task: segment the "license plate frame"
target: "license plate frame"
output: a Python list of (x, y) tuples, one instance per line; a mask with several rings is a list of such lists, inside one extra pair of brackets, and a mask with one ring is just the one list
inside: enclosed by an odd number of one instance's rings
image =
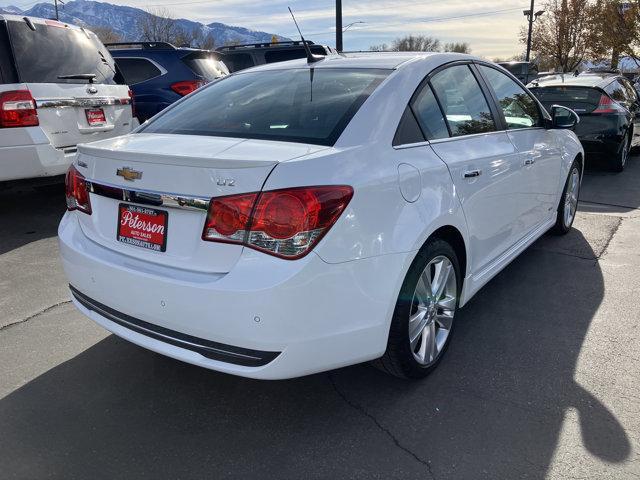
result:
[(98, 127), (106, 125), (107, 121), (106, 120), (106, 116), (103, 108), (89, 108), (85, 110), (85, 114), (87, 121), (88, 125), (92, 127)]
[(157, 252), (166, 252), (168, 228), (168, 212), (164, 210), (160, 210), (148, 207), (125, 203), (119, 203), (118, 208), (118, 221), (116, 231), (116, 240), (125, 244)]

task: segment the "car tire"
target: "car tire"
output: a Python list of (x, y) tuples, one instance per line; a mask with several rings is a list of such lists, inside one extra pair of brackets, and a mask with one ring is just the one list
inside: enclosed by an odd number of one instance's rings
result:
[[(378, 369), (397, 377), (414, 379), (423, 378), (434, 370), (442, 359), (451, 339), (455, 322), (455, 313), (458, 307), (462, 283), (462, 277), (457, 256), (450, 244), (440, 239), (432, 239), (419, 252), (408, 271), (400, 291), (391, 322), (386, 352), (381, 358), (373, 362)], [(424, 279), (429, 279), (428, 285)]]
[(581, 175), (581, 169), (577, 159), (571, 165), (560, 200), (557, 210), (557, 217), (555, 225), (552, 229), (552, 233), (559, 235), (565, 235), (571, 230), (577, 211), (581, 183), (580, 179)]
[(624, 137), (619, 147), (617, 152), (613, 163), (611, 169), (615, 172), (622, 172), (625, 168), (631, 151), (629, 137), (628, 132)]

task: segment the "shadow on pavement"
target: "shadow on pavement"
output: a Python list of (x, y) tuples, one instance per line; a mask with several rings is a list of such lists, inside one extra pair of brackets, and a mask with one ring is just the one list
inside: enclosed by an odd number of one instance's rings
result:
[(580, 207), (581, 211), (597, 213), (626, 213), (631, 209), (640, 208), (640, 156), (634, 154), (629, 160), (625, 170), (620, 173), (611, 172), (604, 158), (588, 158), (580, 196), (581, 203)]
[(66, 209), (64, 189), (64, 183), (37, 188), (23, 187), (12, 187), (8, 189), (0, 190), (0, 225), (2, 225), (2, 235), (0, 239), (0, 255), (29, 243), (45, 238), (56, 236), (59, 222)]
[[(49, 371), (0, 400), (0, 456), (4, 478), (132, 478), (173, 479), (236, 478), (474, 478), (544, 478), (554, 454), (565, 415), (571, 408), (579, 414), (583, 447), (592, 455), (608, 463), (623, 462), (630, 454), (630, 444), (622, 426), (600, 401), (574, 381), (576, 364), (587, 330), (604, 296), (603, 278), (597, 261), (558, 253), (545, 237), (498, 276), (459, 313), (457, 331), (442, 365), (425, 381), (409, 382), (389, 377), (364, 364), (291, 381), (263, 382), (233, 377), (186, 365), (141, 349), (112, 336)], [(586, 241), (577, 231), (574, 241), (584, 252)]]

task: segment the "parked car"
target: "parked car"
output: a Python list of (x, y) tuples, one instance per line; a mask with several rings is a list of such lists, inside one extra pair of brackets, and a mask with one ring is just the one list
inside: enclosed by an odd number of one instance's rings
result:
[(81, 146), (79, 157), (67, 174), (67, 211), (59, 227), (61, 256), (75, 305), (82, 313), (114, 333), (148, 349), (207, 368), (242, 376), (270, 379), (294, 377), (375, 359), (381, 368), (401, 377), (422, 378), (436, 367), (450, 341), (457, 309), (464, 306), (479, 289), (546, 231), (567, 234), (575, 217), (584, 161), (582, 146), (571, 129), (578, 117), (568, 109), (556, 106), (553, 119), (518, 80), (499, 67), (468, 55), (436, 53), (361, 53), (329, 56), (311, 64), (301, 60), (262, 66), (212, 83), (165, 110), (128, 136)]
[(619, 172), (624, 170), (631, 148), (640, 144), (640, 125), (638, 95), (630, 81), (621, 74), (602, 72), (589, 72), (578, 74), (560, 74), (539, 78), (528, 86), (548, 110), (557, 104), (572, 108), (580, 117), (580, 123), (575, 127), (575, 131), (583, 145), (587, 155), (605, 157), (612, 170)]
[(76, 154), (76, 144), (113, 137), (130, 132), (132, 128), (132, 114), (130, 92), (117, 75), (112, 57), (94, 33), (86, 29), (51, 20), (1, 14), (0, 19), (0, 181), (24, 180), (37, 178), (49, 182), (64, 175)]
[[(217, 48), (216, 51), (223, 55), (223, 60), (231, 72), (238, 71), (258, 65), (285, 61), (307, 57), (302, 41), (287, 41), (285, 42), (263, 43), (232, 45)], [(316, 44), (310, 41), (306, 41), (312, 53), (316, 55), (327, 55), (336, 52), (332, 48), (327, 46)]]
[(498, 62), (498, 64), (510, 72), (524, 84), (526, 84), (532, 81), (538, 77), (539, 73), (538, 68), (536, 64), (532, 62), (520, 61), (511, 61), (509, 62)]
[(165, 42), (137, 42), (133, 43), (111, 43), (107, 45), (122, 75), (133, 91), (137, 116), (140, 122), (144, 122), (177, 100), (209, 82), (227, 75), (229, 72), (217, 53), (204, 50), (174, 46)]

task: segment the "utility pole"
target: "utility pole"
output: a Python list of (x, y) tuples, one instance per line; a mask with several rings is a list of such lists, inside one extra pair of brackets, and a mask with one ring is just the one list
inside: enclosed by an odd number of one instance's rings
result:
[(58, 1), (56, 0), (54, 0), (55, 8), (55, 12), (56, 20), (59, 21), (58, 6)]
[(342, 0), (336, 0), (336, 50), (341, 53), (343, 49), (343, 38), (342, 15)]
[(534, 1), (536, 0), (531, 0), (531, 4), (528, 17), (529, 22), (528, 31), (527, 45), (526, 56), (526, 61), (529, 62), (530, 58), (532, 38), (532, 33), (534, 17)]

